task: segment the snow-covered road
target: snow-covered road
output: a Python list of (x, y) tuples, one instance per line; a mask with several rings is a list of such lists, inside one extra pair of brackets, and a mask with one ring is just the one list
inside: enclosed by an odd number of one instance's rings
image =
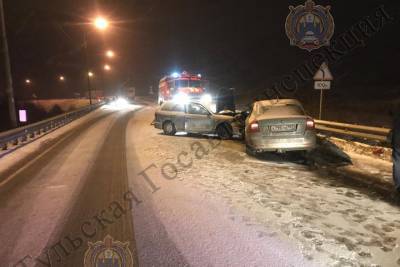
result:
[[(23, 170), (13, 174), (13, 179), (20, 179), (0, 199), (0, 233), (2, 266), (11, 266), (25, 257), (26, 266), (83, 266), (83, 258), (89, 242), (101, 241), (108, 233), (118, 241), (129, 242), (135, 263), (141, 266), (400, 266), (400, 207), (390, 196), (391, 176), (389, 163), (351, 154), (352, 166), (336, 154), (329, 154), (326, 144), (312, 154), (315, 165), (297, 156), (284, 157), (273, 155), (260, 158), (248, 157), (240, 140), (222, 141), (217, 139), (188, 135), (166, 136), (150, 125), (154, 115), (154, 106), (146, 105), (141, 109), (132, 106), (126, 110), (101, 109), (63, 130), (67, 134)], [(0, 170), (34, 147), (34, 143), (1, 159)], [(107, 212), (101, 221), (106, 227), (95, 227), (94, 216), (103, 210)], [(84, 240), (78, 249), (65, 242), (65, 236)], [(45, 254), (61, 240), (67, 250), (54, 253)], [(127, 212), (126, 199), (130, 200), (131, 212)], [(121, 203), (118, 209), (110, 204)], [(96, 230), (93, 235), (81, 235)]]

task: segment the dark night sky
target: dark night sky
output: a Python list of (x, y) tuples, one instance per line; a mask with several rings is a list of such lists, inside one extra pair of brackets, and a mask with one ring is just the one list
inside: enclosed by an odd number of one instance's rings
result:
[[(160, 77), (175, 70), (185, 70), (202, 73), (212, 82), (213, 87), (235, 87), (241, 93), (265, 88), (309, 58), (309, 53), (289, 45), (284, 28), (285, 19), (289, 12), (288, 6), (301, 4), (305, 1), (286, 1), (168, 0), (111, 0), (105, 1), (69, 0), (5, 0), (6, 15), (15, 88), (18, 97), (34, 91), (40, 97), (67, 97), (73, 92), (83, 92), (86, 88), (84, 75), (83, 30), (89, 29), (90, 62), (97, 74), (102, 72), (99, 67), (103, 61), (101, 52), (108, 47), (114, 49), (119, 55), (112, 64), (116, 67), (112, 74), (96, 76), (97, 86), (103, 81), (109, 88), (114, 88), (128, 80), (139, 89), (146, 90), (150, 84), (156, 86)], [(317, 5), (331, 5), (336, 26), (335, 35), (342, 32), (362, 18), (373, 13), (378, 6), (383, 4), (390, 15), (396, 19), (394, 23), (387, 25), (367, 42), (367, 46), (356, 50), (332, 67), (335, 78), (335, 93), (351, 96), (367, 87), (372, 96), (376, 88), (387, 90), (400, 89), (398, 77), (400, 54), (399, 34), (400, 6), (399, 1), (363, 1), (316, 1)], [(110, 31), (104, 34), (97, 33), (84, 24), (97, 10), (113, 19), (115, 23)], [(61, 73), (68, 78), (67, 86), (60, 86), (56, 78)], [(26, 76), (33, 80), (32, 86), (28, 89), (23, 82)]]

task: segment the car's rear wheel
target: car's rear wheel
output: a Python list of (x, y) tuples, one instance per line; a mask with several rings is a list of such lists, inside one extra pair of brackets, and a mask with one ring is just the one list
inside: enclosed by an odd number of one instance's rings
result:
[(223, 124), (218, 126), (216, 131), (219, 138), (220, 138), (224, 140), (231, 139), (232, 137), (232, 131), (230, 127), (227, 125)]
[(167, 122), (164, 122), (163, 126), (163, 130), (166, 135), (175, 135), (176, 131), (176, 129), (174, 123), (170, 121), (165, 121)]

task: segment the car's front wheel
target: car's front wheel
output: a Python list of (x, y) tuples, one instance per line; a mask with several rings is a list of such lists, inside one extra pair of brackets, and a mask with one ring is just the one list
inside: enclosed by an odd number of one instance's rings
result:
[(164, 122), (163, 126), (163, 130), (166, 135), (175, 135), (176, 131), (176, 129), (174, 123), (170, 121), (165, 121), (167, 122)]

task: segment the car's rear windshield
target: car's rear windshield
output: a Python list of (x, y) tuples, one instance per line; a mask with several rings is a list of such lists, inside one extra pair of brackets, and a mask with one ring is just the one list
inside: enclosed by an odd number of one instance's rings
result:
[(305, 115), (304, 110), (300, 107), (301, 106), (288, 104), (289, 105), (260, 105), (257, 110), (258, 114), (267, 114), (272, 116), (291, 115)]

